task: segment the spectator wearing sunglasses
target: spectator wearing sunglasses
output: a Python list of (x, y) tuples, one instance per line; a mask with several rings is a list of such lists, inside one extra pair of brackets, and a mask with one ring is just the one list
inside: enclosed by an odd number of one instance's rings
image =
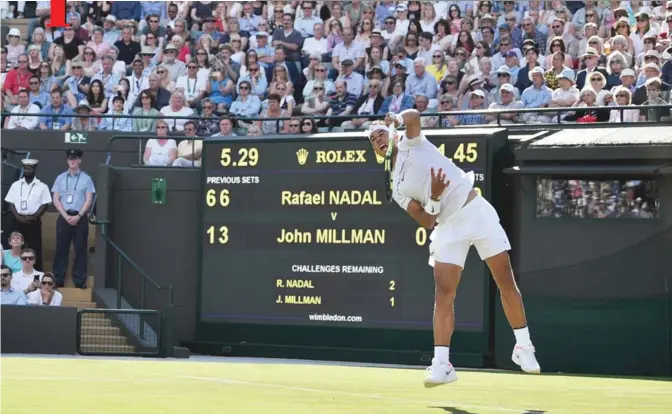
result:
[(61, 306), (62, 302), (62, 294), (54, 289), (55, 283), (54, 277), (52, 273), (45, 273), (42, 277), (39, 288), (26, 296), (28, 305), (43, 306)]
[(44, 273), (39, 271), (34, 268), (36, 258), (36, 254), (35, 250), (28, 248), (21, 250), (20, 258), (22, 265), (21, 269), (12, 275), (11, 287), (16, 290), (22, 292), (26, 295), (40, 288), (40, 281)]
[(0, 267), (0, 281), (1, 303), (3, 305), (27, 305), (26, 295), (21, 291), (17, 290), (11, 287), (12, 277), (12, 273), (9, 267), (3, 264)]

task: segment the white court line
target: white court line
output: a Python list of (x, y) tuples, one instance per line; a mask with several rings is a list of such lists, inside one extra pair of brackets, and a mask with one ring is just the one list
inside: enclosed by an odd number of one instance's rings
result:
[(15, 380), (38, 381), (74, 381), (97, 382), (103, 382), (144, 383), (182, 383), (182, 381), (176, 380), (157, 379), (137, 378), (116, 378), (94, 377), (83, 378), (81, 377), (41, 377), (19, 376), (10, 376), (8, 377), (2, 376), (1, 380)]
[(252, 382), (241, 381), (218, 378), (190, 376), (181, 376), (181, 378), (226, 384), (251, 386), (255, 387), (281, 389), (286, 390), (298, 391), (354, 397), (405, 403), (413, 403), (428, 404), (444, 406), (454, 406), (459, 408), (476, 409), (484, 409), (492, 411), (509, 412), (521, 414), (532, 409), (514, 409), (492, 406), (463, 404), (449, 401), (429, 401), (417, 400), (383, 396), (372, 394), (355, 393), (311, 388)]

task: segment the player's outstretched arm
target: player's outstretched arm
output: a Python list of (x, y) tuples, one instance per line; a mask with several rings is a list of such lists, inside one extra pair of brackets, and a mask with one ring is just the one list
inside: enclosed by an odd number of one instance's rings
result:
[(393, 121), (398, 129), (402, 124), (406, 126), (406, 139), (413, 139), (419, 137), (421, 133), (420, 113), (414, 109), (409, 109), (397, 114), (389, 113), (385, 120), (387, 126), (390, 126)]

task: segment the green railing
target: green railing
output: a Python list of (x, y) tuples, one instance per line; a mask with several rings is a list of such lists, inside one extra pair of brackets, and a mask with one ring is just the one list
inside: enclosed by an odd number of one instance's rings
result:
[[(163, 286), (158, 283), (122, 250), (110, 237), (108, 233), (108, 228), (109, 220), (98, 220), (93, 213), (97, 199), (94, 199), (89, 216), (89, 223), (93, 224), (100, 228), (99, 234), (112, 249), (116, 252), (117, 257), (116, 280), (117, 284), (116, 301), (116, 309), (122, 309), (123, 267), (124, 261), (140, 276), (141, 289), (140, 294), (140, 310), (146, 310), (146, 299), (145, 292), (147, 283), (158, 291), (167, 291), (167, 302), (162, 310), (161, 325), (161, 345), (163, 356), (166, 357), (172, 356), (173, 338), (173, 290), (172, 286)], [(140, 325), (140, 336), (144, 336), (144, 323)]]

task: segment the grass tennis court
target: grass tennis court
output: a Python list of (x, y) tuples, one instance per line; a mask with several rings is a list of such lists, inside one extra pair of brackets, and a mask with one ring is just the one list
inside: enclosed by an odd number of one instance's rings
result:
[(260, 414), (264, 413), (311, 414), (373, 414), (452, 413), (456, 414), (509, 413), (623, 413), (668, 414), (672, 412), (672, 381), (606, 378), (551, 375), (532, 376), (514, 373), (475, 371), (458, 371), (459, 379), (456, 383), (428, 390), (422, 387), (423, 370), (419, 369), (358, 367), (263, 360), (258, 361), (219, 358), (182, 360), (67, 358), (2, 357), (2, 394), (1, 409), (3, 414), (76, 414), (80, 413), (111, 414), (150, 414), (154, 413), (205, 414)]

